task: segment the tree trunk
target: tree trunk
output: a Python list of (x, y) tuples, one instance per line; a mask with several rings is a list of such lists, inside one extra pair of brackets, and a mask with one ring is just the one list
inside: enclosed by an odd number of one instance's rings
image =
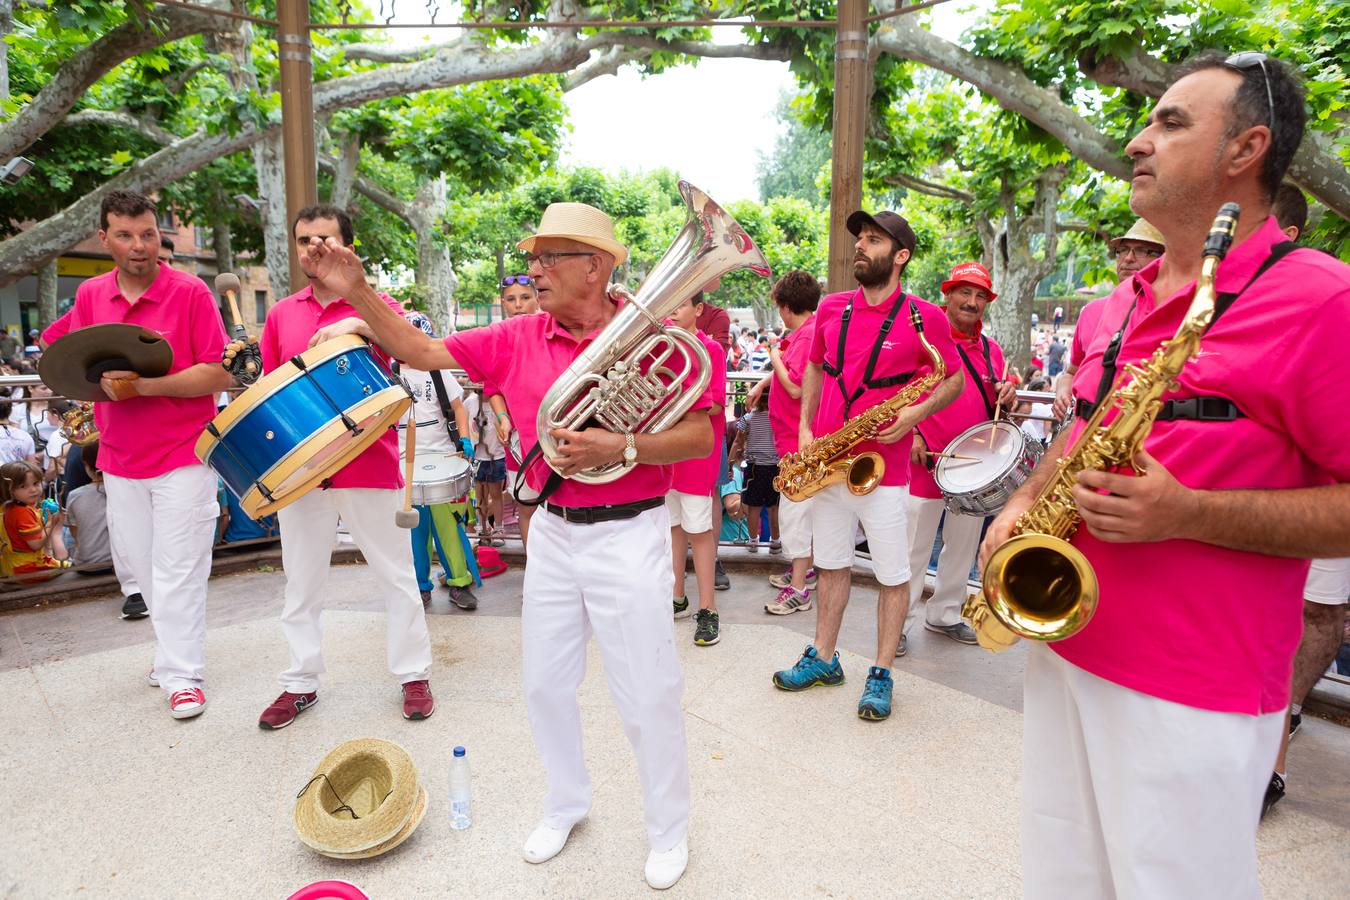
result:
[(453, 295), (458, 283), (451, 269), (449, 253), (441, 233), (441, 222), (446, 212), (446, 187), (444, 177), (421, 182), (410, 208), (417, 238), (418, 262), (416, 277), (419, 292), (425, 303), (425, 312), (432, 321), (438, 334), (445, 335), (454, 327)]
[(252, 147), (258, 184), (258, 196), (262, 199), (260, 212), (264, 239), (264, 254), (272, 298), (276, 300), (291, 294), (289, 257), (290, 247), (289, 224), (286, 220), (285, 189), (281, 140), (280, 135), (271, 135)]
[(217, 269), (218, 273), (232, 272), (235, 265), (234, 256), (232, 248), (232, 235), (228, 225), (218, 224), (212, 227), (212, 243), (217, 262)]
[(351, 135), (341, 135), (343, 140), (340, 146), (341, 154), (337, 160), (333, 177), (330, 204), (348, 211), (358, 166), (361, 148), (359, 135)]
[(12, 29), (12, 0), (0, 0), (0, 101), (9, 99), (10, 93), (10, 88), (7, 51), (8, 45), (5, 39)]
[(38, 270), (38, 329), (43, 330), (57, 319), (58, 290), (58, 279), (57, 264), (54, 260)]

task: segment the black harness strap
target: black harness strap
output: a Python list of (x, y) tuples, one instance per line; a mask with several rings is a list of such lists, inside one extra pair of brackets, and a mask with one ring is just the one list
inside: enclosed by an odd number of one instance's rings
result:
[[(836, 363), (832, 363), (827, 359), (822, 365), (822, 370), (834, 379), (844, 401), (844, 419), (849, 417), (852, 403), (861, 397), (866, 390), (887, 387), (906, 383), (913, 377), (914, 371), (878, 378), (872, 377), (883, 346), (902, 306), (909, 300), (912, 308), (912, 301), (902, 288), (886, 317), (872, 346), (862, 379), (858, 387), (850, 394), (846, 387), (843, 376), (843, 369), (848, 331), (856, 298), (861, 292), (861, 287), (850, 299), (841, 317), (836, 353)], [(921, 321), (917, 329), (922, 330)]]
[(433, 370), (429, 374), (438, 399), (439, 404), (448, 432), (457, 449), (461, 440), (441, 370)]
[[(544, 486), (540, 491), (538, 497), (532, 500), (516, 500), (520, 504), (533, 507), (541, 505), (554, 493), (564, 480), (560, 474), (550, 469), (549, 475)], [(525, 474), (533, 463), (542, 458), (542, 450), (540, 445), (537, 441), (521, 462), (515, 482), (515, 495), (519, 496), (522, 486), (526, 486)]]
[(981, 398), (984, 404), (989, 419), (993, 419), (995, 412), (995, 407), (986, 388), (986, 383), (992, 386), (997, 383), (992, 364), (989, 338), (981, 335), (982, 350), (988, 374), (987, 379), (981, 376), (966, 352), (964, 347), (958, 342), (957, 349), (967, 370), (980, 390)]

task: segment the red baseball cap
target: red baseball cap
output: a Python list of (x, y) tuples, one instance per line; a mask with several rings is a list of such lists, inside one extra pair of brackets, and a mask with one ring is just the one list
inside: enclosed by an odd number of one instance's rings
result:
[(952, 268), (949, 280), (944, 281), (941, 286), (941, 291), (944, 295), (959, 284), (968, 284), (986, 290), (990, 295), (990, 301), (996, 299), (997, 295), (992, 289), (992, 281), (988, 270), (978, 262), (965, 262)]

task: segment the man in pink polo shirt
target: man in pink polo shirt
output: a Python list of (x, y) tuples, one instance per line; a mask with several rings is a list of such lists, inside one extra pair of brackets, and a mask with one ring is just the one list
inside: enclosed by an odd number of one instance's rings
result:
[[(527, 452), (526, 479), (545, 495), (547, 513), (532, 521), (522, 611), (523, 678), (529, 718), (549, 782), (543, 819), (526, 840), (522, 853), (530, 863), (543, 863), (562, 850), (573, 827), (591, 808), (591, 789), (584, 763), (577, 690), (583, 678), (588, 637), (594, 631), (614, 701), (637, 757), (650, 848), (645, 873), (648, 884), (661, 889), (677, 882), (688, 862), (689, 776), (681, 697), (684, 682), (675, 648), (671, 606), (670, 528), (664, 498), (671, 485), (672, 464), (712, 453), (711, 398), (706, 390), (679, 422), (659, 434), (619, 434), (592, 427), (577, 431), (553, 430), (558, 456), (541, 465), (537, 452)], [(605, 290), (615, 265), (627, 258), (626, 248), (613, 237), (613, 222), (602, 211), (580, 203), (554, 203), (546, 209), (536, 234), (522, 241), (544, 315), (525, 315), (432, 341), (397, 315), (365, 284), (360, 260), (335, 240), (309, 248), (322, 282), (346, 294), (387, 350), (418, 369), (464, 368), (472, 379), (496, 385), (516, 412), (523, 448), (537, 448), (536, 416), (545, 394), (572, 361), (586, 349), (621, 307)], [(588, 484), (568, 477), (585, 469), (619, 463), (627, 473), (606, 484)]]
[(216, 475), (195, 458), (194, 443), (216, 412), (213, 394), (229, 386), (230, 376), (220, 364), (226, 336), (217, 304), (206, 284), (159, 261), (160, 234), (155, 203), (140, 194), (114, 190), (101, 203), (98, 237), (115, 262), (114, 270), (81, 283), (72, 309), (48, 328), (42, 337), (44, 348), (76, 328), (126, 321), (163, 334), (173, 348), (173, 364), (167, 376), (143, 379), (128, 371), (105, 372), (101, 384), (110, 401), (95, 404), (95, 419), (100, 432), (99, 468), (104, 472), (109, 533), (146, 602), (156, 637), (155, 662), (149, 678), (166, 693), (173, 718), (190, 718), (205, 711), (203, 686), (206, 595), (217, 516)]
[[(1217, 270), (1216, 291), (1236, 298), (1214, 321), (1168, 397), (1130, 473), (1083, 472), (1072, 497), (1084, 520), (1071, 540), (1093, 566), (1100, 587), (1096, 614), (1076, 636), (1029, 649), (1024, 698), (1023, 875), (1028, 897), (1258, 898), (1255, 831), (1286, 711), (1309, 559), (1350, 555), (1350, 417), (1344, 416), (1343, 355), (1350, 333), (1350, 266), (1301, 248), (1281, 258), (1285, 236), (1268, 210), (1303, 134), (1304, 96), (1293, 68), (1257, 52), (1221, 55), (1210, 51), (1184, 63), (1126, 151), (1133, 160), (1131, 207), (1163, 233), (1168, 252), (1118, 287), (1105, 306), (1098, 334), (1074, 383), (1075, 398), (1092, 403), (1115, 366), (1140, 364), (1175, 333), (1193, 296), (1204, 241), (1221, 203), (1237, 202), (1242, 210), (1231, 249)], [(988, 530), (982, 557), (1001, 544), (1083, 426), (1082, 420), (1050, 447), (1040, 466)]]
[(942, 543), (934, 590), (924, 609), (924, 628), (966, 644), (976, 644), (975, 632), (961, 620), (961, 607), (968, 594), (968, 576), (977, 552), (984, 517), (946, 513), (942, 494), (931, 472), (937, 454), (948, 450), (951, 441), (973, 425), (993, 420), (997, 407), (1010, 408), (1016, 403), (1015, 385), (1005, 379), (1004, 354), (998, 343), (982, 332), (984, 310), (996, 297), (988, 271), (976, 261), (955, 265), (941, 287), (947, 318), (966, 378), (961, 395), (947, 407), (934, 413), (916, 429), (910, 456), (910, 494), (907, 512), (910, 561), (909, 608), (896, 656), (905, 656), (908, 648), (907, 634), (918, 622), (926, 572), (938, 527), (942, 522)]
[[(769, 394), (769, 413), (775, 448), (780, 457), (799, 451), (802, 381), (814, 335), (815, 315), (821, 293), (819, 281), (807, 271), (795, 270), (784, 274), (772, 287), (771, 297), (788, 332), (770, 352), (772, 375), (755, 387), (760, 391), (772, 383), (773, 387)], [(778, 522), (783, 557), (791, 563), (785, 578), (779, 575), (770, 576), (770, 583), (779, 589), (778, 596), (764, 608), (769, 614), (784, 615), (812, 609), (808, 579), (811, 573), (812, 551), (811, 498), (795, 501), (785, 495), (779, 499)]]
[[(325, 670), (321, 647), (321, 621), (335, 532), (340, 516), (385, 591), (388, 668), (401, 685), (404, 719), (421, 720), (433, 715), (435, 703), (429, 687), (431, 646), (407, 532), (394, 523), (403, 498), (396, 428), (387, 433), (316, 489), (278, 511), (286, 584), (281, 623), (290, 651), (290, 665), (280, 676), (282, 692), (261, 714), (258, 725), (267, 731), (284, 727), (316, 702), (320, 676)], [(315, 345), (343, 333), (356, 333), (374, 339), (346, 298), (317, 279), (307, 248), (330, 238), (350, 248), (355, 238), (347, 212), (331, 205), (301, 209), (292, 227), (301, 265), (311, 282), (302, 290), (277, 302), (268, 312), (260, 342), (265, 373)], [(402, 317), (401, 304), (382, 293), (378, 299)]]
[(900, 278), (915, 248), (915, 235), (904, 218), (889, 210), (873, 216), (859, 210), (848, 217), (847, 226), (856, 237), (854, 273), (859, 289), (827, 296), (819, 304), (808, 362), (803, 374), (799, 444), (805, 448), (814, 438), (838, 431), (846, 422), (899, 392), (909, 382), (932, 372), (933, 360), (912, 323), (912, 309), (919, 312), (924, 333), (945, 367), (947, 375), (927, 396), (907, 406), (872, 439), (856, 445), (852, 453), (876, 452), (885, 464), (879, 486), (860, 497), (839, 481), (815, 494), (811, 501), (813, 554), (819, 581), (816, 636), (793, 668), (774, 673), (774, 685), (795, 692), (818, 684), (841, 685), (845, 678), (835, 648), (849, 592), (856, 528), (860, 522), (867, 536), (874, 574), (880, 586), (877, 611), (878, 650), (858, 705), (860, 718), (882, 721), (890, 716), (893, 681), (890, 672), (906, 614), (909, 576), (906, 511), (911, 431), (924, 419), (954, 401), (965, 379), (946, 318), (939, 308), (905, 292)]

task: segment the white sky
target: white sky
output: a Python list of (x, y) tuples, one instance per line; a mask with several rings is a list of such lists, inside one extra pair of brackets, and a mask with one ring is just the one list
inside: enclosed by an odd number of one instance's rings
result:
[[(564, 165), (588, 165), (613, 173), (668, 167), (724, 203), (739, 199), (758, 199), (756, 180), (759, 152), (770, 153), (780, 130), (774, 116), (780, 92), (795, 91), (795, 80), (785, 63), (738, 59), (703, 59), (695, 66), (685, 66), (645, 79), (630, 67), (615, 75), (598, 78), (566, 95), (571, 131), (560, 154)], [(935, 32), (954, 41), (979, 12), (970, 6), (953, 3), (938, 6), (928, 12)], [(446, 30), (399, 29), (392, 33), (397, 44), (447, 40)], [(401, 2), (395, 22), (427, 21), (423, 3)], [(736, 28), (713, 29), (716, 40), (733, 44), (741, 39)], [(379, 0), (367, 0), (374, 8)]]

